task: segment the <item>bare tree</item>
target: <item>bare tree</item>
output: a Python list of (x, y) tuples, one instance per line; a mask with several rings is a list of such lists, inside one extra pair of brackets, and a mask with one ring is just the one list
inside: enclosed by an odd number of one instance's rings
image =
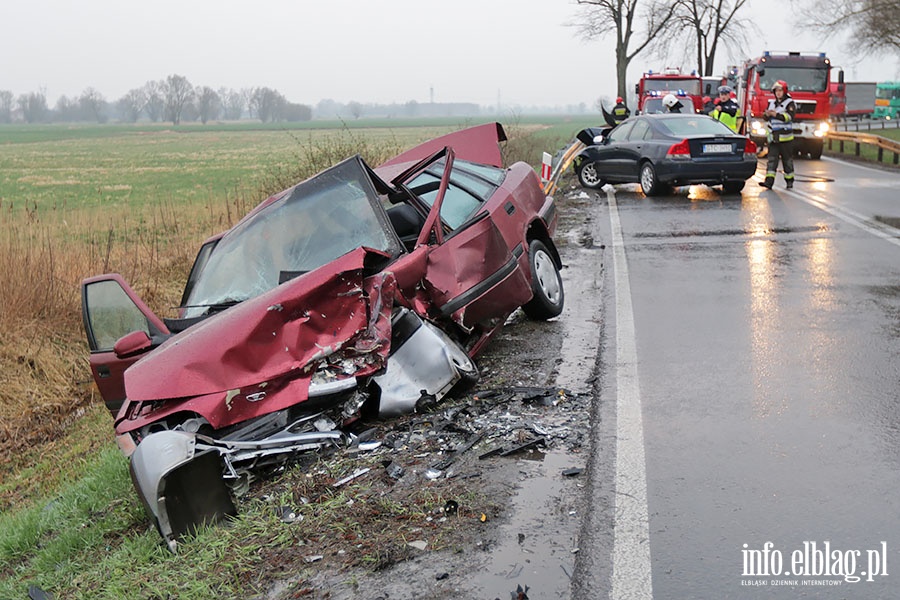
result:
[(102, 94), (94, 88), (88, 87), (82, 93), (78, 100), (79, 107), (82, 117), (86, 120), (92, 120), (101, 123), (105, 122), (107, 118), (105, 111), (107, 103)]
[(17, 100), (19, 108), (22, 111), (23, 117), (27, 123), (37, 123), (46, 121), (49, 115), (49, 111), (46, 98), (46, 93), (42, 90), (38, 92), (32, 92), (20, 95)]
[(760, 29), (752, 22), (737, 16), (738, 12), (747, 5), (749, 0), (676, 0), (677, 7), (675, 16), (667, 25), (665, 33), (654, 44), (655, 51), (662, 55), (668, 54), (672, 48), (694, 47), (697, 72), (707, 76), (714, 75), (716, 56), (724, 45), (739, 51), (746, 47), (751, 33), (758, 33)]
[(120, 113), (127, 122), (135, 123), (139, 118), (147, 103), (147, 97), (144, 88), (136, 88), (129, 91), (121, 98), (116, 102)]
[(895, 0), (797, 0), (798, 14), (802, 15), (801, 24), (812, 29), (827, 38), (848, 32), (852, 41), (848, 46), (849, 53), (861, 57), (873, 54), (888, 53), (900, 58), (900, 4)]
[(193, 87), (185, 77), (180, 75), (171, 75), (166, 78), (164, 85), (165, 109), (165, 116), (166, 120), (172, 121), (173, 125), (177, 125), (181, 122), (182, 113), (185, 107), (194, 98), (194, 91)]
[(65, 95), (62, 95), (58, 97), (53, 110), (55, 119), (64, 122), (71, 122), (80, 120), (81, 115), (80, 113), (78, 101)]
[(254, 89), (250, 102), (251, 112), (255, 113), (262, 122), (275, 121), (283, 118), (284, 108), (287, 102), (283, 95), (275, 90), (266, 87)]
[[(616, 57), (617, 95), (627, 96), (626, 81), (627, 69), (631, 61), (648, 46), (667, 25), (674, 16), (677, 4), (660, 0), (575, 0), (581, 8), (583, 20), (574, 24), (581, 35), (586, 39), (600, 38), (614, 32), (616, 39), (615, 53)], [(640, 19), (643, 23), (643, 27), (640, 31), (641, 35), (638, 41), (631, 39), (638, 33), (636, 21)], [(640, 6), (642, 15), (637, 14)]]
[(213, 120), (217, 119), (221, 111), (221, 102), (218, 92), (207, 86), (202, 86), (197, 91), (197, 112), (202, 124), (206, 124), (209, 120)]
[(12, 113), (14, 96), (12, 92), (7, 90), (0, 90), (0, 122), (5, 123), (10, 123), (12, 120)]
[(159, 81), (149, 81), (142, 87), (145, 99), (144, 109), (149, 119), (155, 123), (163, 118), (165, 110), (165, 81), (157, 80)]
[(222, 87), (218, 91), (222, 107), (222, 115), (225, 120), (238, 120), (242, 117), (246, 103), (245, 97), (241, 92), (231, 89)]
[(355, 101), (351, 101), (347, 104), (347, 108), (350, 112), (354, 119), (359, 119), (363, 113), (363, 105), (359, 102)]

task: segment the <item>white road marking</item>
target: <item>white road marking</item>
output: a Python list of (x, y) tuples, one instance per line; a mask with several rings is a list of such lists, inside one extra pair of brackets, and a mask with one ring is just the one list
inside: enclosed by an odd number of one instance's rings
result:
[(608, 191), (613, 252), (616, 316), (616, 443), (615, 516), (613, 550), (612, 600), (624, 599), (653, 600), (645, 454), (633, 311), (627, 261), (614, 191)]
[(885, 226), (883, 228), (873, 224), (870, 218), (851, 209), (835, 206), (823, 198), (810, 193), (794, 190), (784, 190), (785, 193), (789, 194), (814, 207), (824, 211), (847, 223), (851, 224), (896, 246), (900, 247), (900, 238), (895, 229)]

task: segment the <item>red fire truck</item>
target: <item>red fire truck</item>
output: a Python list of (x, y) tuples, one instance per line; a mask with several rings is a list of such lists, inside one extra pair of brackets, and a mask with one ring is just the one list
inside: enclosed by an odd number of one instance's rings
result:
[[(830, 90), (832, 65), (825, 53), (775, 52), (765, 51), (762, 56), (746, 61), (738, 71), (736, 82), (737, 100), (745, 117), (746, 133), (761, 147), (765, 142), (766, 132), (763, 114), (769, 102), (774, 96), (771, 90), (776, 81), (783, 80), (788, 83), (788, 90), (796, 106), (794, 129), (797, 152), (803, 154), (807, 153), (816, 160), (821, 157), (832, 108)], [(839, 81), (843, 82), (843, 71), (838, 71)]]
[(689, 74), (683, 74), (680, 68), (669, 67), (659, 74), (652, 71), (645, 72), (635, 86), (637, 112), (642, 113), (652, 113), (665, 112), (662, 102), (663, 97), (668, 94), (673, 94), (683, 103), (685, 112), (700, 112), (703, 106), (702, 97), (702, 79), (694, 71)]

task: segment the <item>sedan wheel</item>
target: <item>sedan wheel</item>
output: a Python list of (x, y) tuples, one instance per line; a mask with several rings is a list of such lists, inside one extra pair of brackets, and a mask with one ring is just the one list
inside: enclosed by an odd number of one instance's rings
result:
[(640, 167), (640, 182), (644, 193), (648, 196), (652, 196), (659, 195), (665, 192), (665, 187), (657, 178), (653, 164), (646, 162)]
[(589, 162), (585, 161), (580, 164), (577, 169), (577, 175), (580, 185), (583, 187), (591, 189), (597, 189), (603, 186), (604, 182), (598, 173), (595, 162)]
[(723, 191), (726, 193), (740, 193), (745, 185), (745, 181), (729, 181), (724, 183), (723, 184)]
[(564, 291), (561, 277), (555, 261), (546, 245), (541, 240), (532, 240), (529, 245), (529, 260), (531, 268), (533, 298), (521, 308), (531, 319), (544, 320), (549, 319), (559, 315), (562, 311), (564, 303)]

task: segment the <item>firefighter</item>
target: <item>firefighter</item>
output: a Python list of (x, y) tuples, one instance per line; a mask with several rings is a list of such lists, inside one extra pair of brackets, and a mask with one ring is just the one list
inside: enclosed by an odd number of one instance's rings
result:
[(683, 104), (677, 99), (675, 95), (670, 93), (670, 94), (665, 95), (662, 101), (663, 104), (666, 108), (668, 113), (681, 113), (681, 109), (683, 108)]
[(734, 132), (738, 132), (742, 118), (739, 106), (732, 96), (733, 91), (731, 86), (723, 85), (718, 88), (718, 98), (714, 109), (711, 114), (712, 117), (726, 125)]
[(716, 103), (708, 96), (703, 96), (702, 100), (703, 104), (702, 111), (703, 114), (710, 115), (716, 107)]
[(767, 120), (767, 141), (769, 146), (765, 181), (758, 184), (768, 189), (773, 187), (777, 169), (779, 157), (781, 158), (783, 173), (787, 189), (793, 188), (794, 178), (794, 169), (793, 162), (794, 148), (793, 121), (796, 110), (796, 106), (788, 91), (788, 84), (783, 80), (777, 80), (772, 89), (775, 98), (769, 101), (767, 109), (764, 114)]
[(615, 124), (618, 125), (630, 116), (630, 111), (624, 101), (622, 97), (616, 97), (616, 103), (613, 110), (613, 119)]

